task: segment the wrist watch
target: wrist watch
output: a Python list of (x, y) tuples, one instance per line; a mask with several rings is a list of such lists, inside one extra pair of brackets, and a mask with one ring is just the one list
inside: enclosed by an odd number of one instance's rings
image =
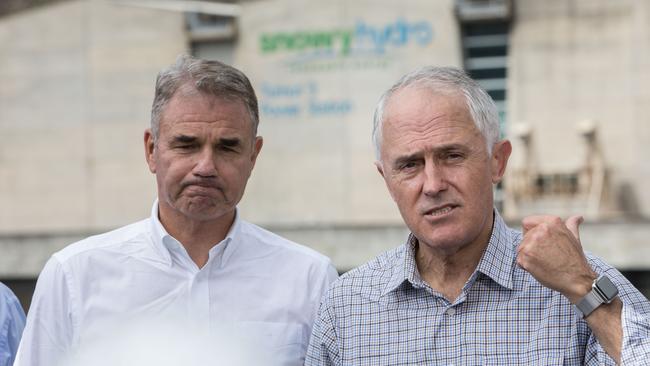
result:
[(593, 282), (591, 291), (586, 295), (575, 305), (582, 318), (585, 318), (598, 307), (604, 303), (607, 304), (611, 303), (618, 295), (618, 289), (607, 276), (601, 275)]

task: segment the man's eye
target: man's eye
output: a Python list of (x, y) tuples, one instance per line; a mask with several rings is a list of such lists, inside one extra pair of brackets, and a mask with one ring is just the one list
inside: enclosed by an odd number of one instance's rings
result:
[(219, 145), (219, 150), (226, 152), (236, 152), (237, 150), (232, 146), (223, 145)]
[(176, 145), (175, 148), (176, 149), (185, 151), (194, 149), (196, 146), (197, 145), (189, 144), (183, 144), (181, 145)]
[(400, 170), (409, 170), (414, 168), (417, 166), (417, 162), (413, 161), (409, 161), (401, 164), (399, 167)]
[(446, 159), (449, 161), (458, 161), (463, 159), (464, 157), (464, 155), (460, 153), (456, 153), (452, 152), (453, 153), (449, 153), (446, 155)]

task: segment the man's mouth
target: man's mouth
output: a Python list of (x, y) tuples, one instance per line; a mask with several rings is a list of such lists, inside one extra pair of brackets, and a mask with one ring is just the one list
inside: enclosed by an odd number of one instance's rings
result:
[(182, 187), (184, 188), (183, 189), (190, 187), (198, 187), (205, 188), (220, 189), (220, 187), (216, 182), (208, 181), (193, 181), (189, 182), (185, 182)]
[(453, 205), (449, 205), (439, 206), (425, 211), (423, 215), (436, 217), (438, 216), (442, 216), (449, 213), (457, 207), (459, 207), (457, 205)]
[(189, 196), (194, 196), (198, 197), (202, 196), (209, 197), (216, 197), (216, 195), (223, 194), (221, 187), (215, 182), (207, 181), (194, 181), (190, 182), (187, 182), (183, 185), (181, 190), (182, 194)]

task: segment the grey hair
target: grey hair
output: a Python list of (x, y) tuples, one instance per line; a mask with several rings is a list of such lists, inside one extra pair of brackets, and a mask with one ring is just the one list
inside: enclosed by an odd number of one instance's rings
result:
[(252, 125), (253, 136), (256, 136), (259, 119), (258, 101), (253, 88), (248, 78), (240, 71), (235, 68), (218, 61), (204, 60), (187, 55), (179, 55), (175, 63), (159, 72), (156, 80), (155, 93), (151, 114), (151, 128), (154, 141), (158, 139), (161, 116), (165, 108), (174, 95), (181, 89), (190, 88), (201, 93), (242, 101), (249, 112)]
[(379, 162), (381, 158), (382, 129), (385, 107), (392, 96), (397, 92), (411, 86), (422, 86), (434, 93), (440, 93), (447, 94), (459, 91), (465, 98), (466, 103), (474, 123), (485, 139), (487, 146), (487, 151), (491, 154), (492, 148), (499, 138), (499, 118), (496, 106), (493, 100), (481, 86), (460, 69), (449, 67), (440, 67), (426, 66), (418, 69), (405, 75), (401, 78), (381, 96), (375, 109), (373, 120), (373, 130), (372, 135), (376, 158)]

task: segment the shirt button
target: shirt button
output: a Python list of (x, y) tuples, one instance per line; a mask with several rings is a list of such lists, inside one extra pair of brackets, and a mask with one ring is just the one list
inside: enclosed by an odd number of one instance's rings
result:
[(448, 310), (447, 308), (446, 314), (450, 316), (451, 316), (455, 315), (456, 311), (454, 308), (449, 308)]

